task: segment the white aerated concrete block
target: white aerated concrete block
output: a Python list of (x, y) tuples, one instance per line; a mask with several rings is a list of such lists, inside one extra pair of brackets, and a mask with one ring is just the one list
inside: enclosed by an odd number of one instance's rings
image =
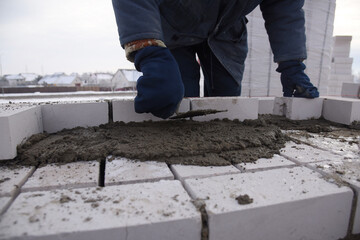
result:
[(0, 220), (0, 239), (16, 239), (21, 240), (36, 239), (53, 240), (57, 239), (78, 240), (115, 240), (152, 240), (167, 239), (180, 240), (184, 239), (191, 240), (200, 240), (201, 222), (200, 214), (196, 209), (179, 181), (161, 181), (154, 183), (147, 183), (99, 188), (85, 188), (74, 190), (62, 190), (22, 193), (3, 216)]
[(42, 105), (42, 112), (44, 132), (53, 133), (65, 129), (69, 129), (77, 127), (88, 127), (97, 126), (108, 123), (109, 119), (108, 108), (108, 102), (101, 102), (97, 103), (72, 103), (60, 104)]
[(353, 189), (357, 192), (357, 197), (358, 195), (356, 206), (356, 208), (354, 220), (353, 229), (352, 233), (355, 234), (360, 234), (360, 196), (360, 179), (356, 180), (359, 182), (352, 184)]
[(285, 148), (281, 149), (280, 151), (281, 155), (285, 156), (300, 163), (306, 163), (319, 162), (332, 160), (336, 161), (340, 161), (344, 159), (345, 157), (340, 155), (334, 154), (334, 153), (318, 149), (308, 145), (302, 144), (297, 144), (293, 142), (287, 142)]
[[(290, 133), (291, 137), (296, 138), (306, 143), (321, 149), (327, 151), (343, 156), (344, 159), (359, 159), (359, 145), (356, 143), (360, 140), (360, 136), (355, 135), (351, 137), (345, 137), (339, 136), (336, 138), (329, 137), (325, 137), (320, 135), (311, 133), (306, 133), (311, 137), (306, 137), (302, 135), (295, 135)], [(327, 156), (324, 157), (327, 158)]]
[[(316, 163), (309, 164), (314, 167), (315, 167), (322, 173), (327, 177), (334, 179), (339, 182), (343, 181), (350, 185), (356, 192), (358, 196), (360, 196), (360, 158), (354, 159), (348, 159), (346, 158), (342, 160), (334, 160)], [(360, 198), (358, 197), (356, 205), (356, 209), (352, 234), (360, 234)]]
[(226, 118), (232, 120), (237, 119), (241, 121), (248, 119), (258, 119), (259, 100), (256, 98), (232, 97), (208, 97), (206, 98), (197, 98), (191, 99), (191, 110), (203, 110), (210, 109), (214, 110), (223, 111), (218, 113), (198, 117), (194, 117), (193, 120), (200, 121), (207, 121), (215, 119), (224, 119)]
[(360, 83), (343, 83), (342, 86), (342, 90), (341, 95), (342, 97), (351, 98), (360, 99)]
[(244, 239), (248, 240), (269, 239), (278, 239), (297, 240), (301, 239), (334, 240), (344, 237), (347, 233), (350, 216), (353, 194), (351, 189), (326, 182), (320, 174), (303, 167), (297, 167), (289, 169), (284, 168), (252, 173), (244, 173), (227, 176), (221, 176), (206, 178), (185, 180), (185, 186), (193, 197), (201, 199), (205, 202), (208, 215), (209, 231), (209, 240), (222, 239), (233, 240)]
[(0, 109), (0, 160), (12, 159), (17, 156), (17, 151), (16, 147), (32, 135), (43, 132), (41, 109), (38, 105), (33, 107), (25, 107), (17, 109), (4, 111), (5, 110)]
[[(189, 111), (190, 111), (190, 99), (188, 98), (184, 99), (183, 99), (178, 107), (177, 112), (178, 114), (185, 113)], [(152, 115), (152, 120), (155, 121), (159, 121), (163, 120), (163, 119), (153, 116)], [(171, 116), (176, 116), (177, 114), (175, 113)]]
[(238, 168), (244, 171), (251, 172), (267, 170), (274, 169), (274, 168), (291, 167), (296, 166), (296, 164), (279, 155), (274, 155), (271, 159), (261, 158), (254, 162), (246, 163), (241, 163), (236, 165)]
[(0, 213), (3, 213), (5, 209), (5, 208), (9, 203), (10, 205), (11, 198), (12, 197), (0, 197)]
[(120, 100), (112, 101), (113, 117), (113, 121), (116, 122), (120, 121), (125, 123), (132, 122), (140, 122), (152, 120), (153, 116), (149, 113), (145, 113), (141, 114), (136, 113), (134, 107), (134, 100), (132, 99), (123, 99), (125, 100)]
[(273, 114), (274, 108), (275, 98), (273, 97), (262, 97), (260, 98), (259, 99), (259, 114)]
[[(135, 112), (134, 105), (134, 99), (126, 99), (122, 100), (112, 101), (113, 115), (113, 121), (115, 122), (119, 121), (127, 123), (130, 122), (140, 122), (152, 120), (153, 121), (158, 121), (163, 119), (156, 117), (149, 113), (145, 113), (139, 114)], [(190, 99), (183, 99), (179, 106), (178, 112), (181, 113), (186, 112), (190, 110)]]
[(127, 184), (141, 182), (152, 182), (162, 180), (170, 180), (174, 179), (174, 177), (166, 163), (160, 162), (149, 161), (143, 162), (137, 161), (133, 161), (123, 158), (114, 158), (116, 159), (109, 161), (109, 159), (106, 163), (105, 183), (107, 187), (108, 185), (123, 184)]
[(315, 119), (319, 119), (322, 114), (323, 103), (324, 99), (320, 98), (313, 99), (299, 98), (291, 97), (293, 98), (283, 97), (275, 97), (274, 110), (273, 115), (280, 115), (292, 120), (300, 120)]
[(35, 167), (22, 167), (16, 168), (0, 167), (0, 196), (9, 196), (13, 195), (15, 191), (19, 189), (26, 181), (33, 172), (35, 169)]
[(352, 234), (353, 233), (354, 234), (360, 234), (360, 196), (359, 198), (360, 194), (360, 187), (358, 184), (356, 188), (356, 189), (358, 196), (356, 206), (357, 206), (356, 209), (354, 221)]
[(355, 121), (360, 121), (360, 100), (352, 99), (325, 99), (324, 102), (323, 117), (327, 120), (343, 124), (349, 125)]
[(227, 166), (204, 166), (184, 165), (171, 165), (171, 168), (176, 178), (182, 181), (185, 179), (190, 178), (201, 178), (214, 176), (225, 175), (240, 173), (240, 170), (231, 165)]
[(346, 64), (351, 66), (353, 63), (353, 58), (345, 57), (334, 57), (333, 59), (333, 63), (336, 64)]
[(322, 172), (328, 174), (334, 178), (335, 179), (341, 179), (341, 180), (350, 184), (360, 189), (360, 160), (356, 161), (355, 161), (351, 159), (345, 159), (341, 161), (337, 160), (328, 161), (316, 163), (312, 163), (309, 165), (317, 168)]
[(99, 163), (96, 161), (92, 161), (88, 162), (77, 162), (65, 164), (64, 165), (50, 164), (43, 167), (38, 168), (25, 184), (22, 189), (22, 191), (31, 191), (50, 190), (60, 188), (70, 188), (91, 187), (95, 187), (98, 185), (99, 171)]

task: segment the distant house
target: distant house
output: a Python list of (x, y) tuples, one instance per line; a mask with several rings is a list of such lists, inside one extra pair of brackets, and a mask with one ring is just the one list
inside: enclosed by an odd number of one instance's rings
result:
[(93, 78), (91, 78), (92, 73), (84, 73), (80, 76), (81, 82), (82, 80), (82, 85), (87, 86), (95, 86), (96, 84)]
[(40, 79), (40, 75), (33, 73), (19, 73), (21, 74), (16, 74), (6, 75), (1, 78), (0, 86), (6, 86), (13, 87), (31, 85), (36, 85), (38, 80)]
[(112, 80), (113, 81), (115, 90), (119, 91), (132, 90), (136, 90), (136, 86), (137, 80), (143, 74), (135, 70), (133, 70), (119, 69), (115, 74)]
[(67, 75), (64, 73), (53, 73), (55, 74), (45, 76), (39, 80), (38, 84), (42, 85), (53, 86), (74, 86), (81, 85), (81, 81), (77, 74)]
[(85, 73), (81, 75), (81, 79), (83, 83), (84, 86), (96, 86), (108, 88), (112, 88), (112, 82), (113, 74), (109, 73)]
[(9, 85), (9, 84), (7, 80), (3, 77), (0, 77), (0, 87), (10, 86)]
[(20, 75), (24, 77), (25, 79), (25, 85), (36, 85), (41, 77), (40, 75), (33, 73), (21, 73)]
[(112, 81), (113, 75), (114, 74), (106, 73), (97, 73), (93, 74), (93, 78), (94, 76), (96, 79), (96, 83), (97, 81), (98, 86), (103, 87), (112, 87), (113, 85), (111, 79)]
[(12, 87), (21, 86), (25, 85), (25, 77), (21, 76), (23, 75), (17, 74), (13, 74), (9, 75), (5, 75), (4, 78), (8, 83), (8, 86)]

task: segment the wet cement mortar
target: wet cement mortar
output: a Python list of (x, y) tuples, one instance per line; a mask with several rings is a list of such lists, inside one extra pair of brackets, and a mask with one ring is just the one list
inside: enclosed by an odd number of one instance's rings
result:
[[(262, 115), (256, 120), (235, 121), (225, 120), (216, 120), (208, 122), (200, 122), (188, 120), (176, 120), (155, 122), (127, 123), (118, 122), (87, 128), (80, 127), (51, 134), (44, 133), (33, 135), (23, 144), (18, 147), (18, 156), (12, 164), (27, 166), (40, 166), (52, 163), (63, 164), (78, 161), (104, 160), (110, 155), (140, 161), (158, 161), (173, 164), (208, 166), (221, 166), (246, 162), (253, 162), (260, 158), (270, 158), (280, 150), (290, 138), (280, 130), (303, 130), (304, 134), (308, 132), (317, 133), (333, 133), (334, 126), (341, 128), (341, 125), (334, 125), (329, 122), (322, 120), (292, 121), (283, 117), (268, 115)], [(354, 134), (359, 134), (359, 130), (353, 129)]]
[(18, 155), (16, 162), (22, 165), (43, 165), (51, 163), (68, 163), (78, 161), (104, 160), (108, 155), (142, 161), (158, 161), (170, 164), (198, 165), (203, 166), (220, 166), (243, 162), (251, 162), (261, 158), (268, 158), (279, 152), (287, 140), (278, 127), (272, 124), (268, 124), (262, 119), (257, 120), (240, 122), (227, 120), (203, 122), (184, 120), (132, 123), (127, 124), (119, 122), (87, 128), (76, 128), (69, 130), (64, 130), (54, 134), (40, 134), (34, 135), (18, 148)]

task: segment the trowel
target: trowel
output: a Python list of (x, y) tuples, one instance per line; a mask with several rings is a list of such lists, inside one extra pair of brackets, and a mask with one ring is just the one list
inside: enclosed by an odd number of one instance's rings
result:
[(219, 113), (222, 112), (227, 112), (227, 110), (221, 110), (207, 109), (203, 109), (201, 110), (192, 110), (185, 112), (180, 113), (176, 113), (176, 115), (169, 118), (170, 119), (181, 119), (193, 117), (202, 116)]
[(175, 112), (176, 115), (169, 118), (170, 119), (182, 119), (186, 118), (202, 116), (219, 113), (222, 112), (227, 112), (227, 110), (222, 110), (208, 109), (192, 110), (185, 112), (179, 112), (179, 108), (180, 104), (179, 104)]

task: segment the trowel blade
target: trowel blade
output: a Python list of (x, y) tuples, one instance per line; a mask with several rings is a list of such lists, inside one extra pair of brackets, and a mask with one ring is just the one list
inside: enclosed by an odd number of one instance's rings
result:
[(177, 113), (177, 115), (175, 116), (170, 117), (169, 119), (181, 119), (193, 117), (202, 116), (206, 115), (219, 113), (222, 112), (227, 112), (227, 110), (220, 110), (208, 109), (204, 109), (202, 110), (192, 110), (187, 112), (181, 113)]

